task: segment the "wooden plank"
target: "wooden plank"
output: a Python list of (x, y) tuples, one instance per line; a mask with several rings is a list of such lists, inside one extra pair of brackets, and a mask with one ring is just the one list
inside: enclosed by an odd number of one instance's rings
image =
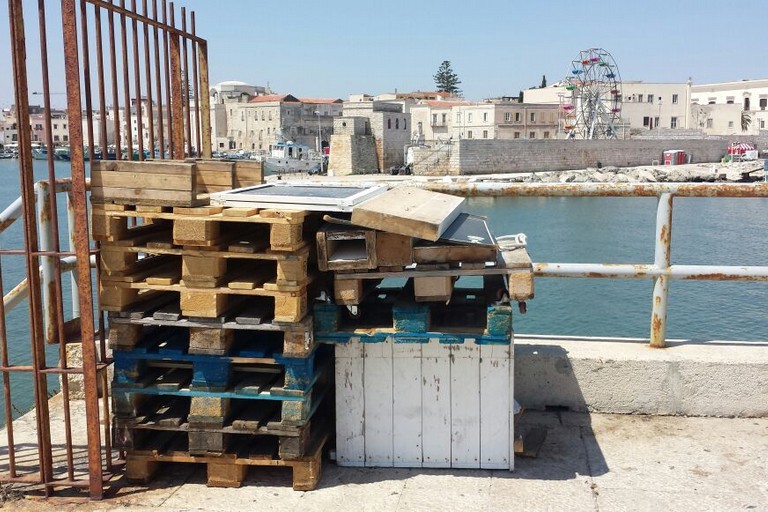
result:
[(259, 208), (235, 207), (230, 207), (232, 208), (227, 208), (222, 211), (223, 216), (228, 217), (250, 217), (259, 214)]
[(204, 204), (207, 200), (198, 199), (195, 193), (182, 194), (177, 190), (166, 190), (146, 189), (139, 186), (132, 188), (105, 187), (92, 189), (91, 194), (92, 199), (98, 201), (107, 201), (125, 202), (129, 204), (155, 205), (170, 206), (190, 206), (198, 204)]
[(422, 380), (421, 363), (421, 343), (395, 343), (392, 348), (393, 358), (393, 463), (394, 467), (421, 467), (423, 462), (422, 441), (422, 394), (413, 391), (420, 388)]
[(365, 452), (366, 456), (365, 465), (375, 467), (393, 467), (393, 408), (392, 342), (388, 340), (382, 343), (372, 343), (364, 345), (364, 379), (363, 388), (365, 404)]
[(472, 343), (451, 345), (451, 467), (458, 468), (480, 468), (480, 397), (479, 346)]
[(157, 160), (143, 162), (102, 160), (96, 160), (91, 162), (91, 175), (101, 172), (128, 172), (152, 174), (176, 174), (193, 176), (194, 171), (194, 164), (176, 161), (155, 161)]
[(190, 191), (195, 188), (189, 176), (185, 176), (181, 174), (152, 174), (132, 172), (104, 172), (94, 174), (91, 179), (91, 188), (99, 188), (107, 187), (116, 188), (132, 188), (138, 186), (143, 186), (148, 189)]
[(365, 419), (364, 384), (364, 377), (363, 344), (355, 337), (347, 343), (335, 345), (336, 419), (336, 444), (337, 464), (341, 466), (355, 466), (359, 467), (365, 465), (365, 442), (364, 423)]
[(513, 463), (509, 456), (515, 449), (511, 445), (513, 437), (513, 430), (511, 422), (510, 405), (513, 399), (510, 395), (512, 388), (511, 382), (514, 377), (511, 371), (510, 356), (510, 347), (501, 345), (481, 345), (480, 350), (480, 467), (484, 469), (513, 469)]
[(446, 245), (418, 245), (413, 247), (413, 261), (419, 264), (440, 263), (467, 262), (474, 262), (483, 263), (489, 261), (496, 261), (497, 257), (497, 248), (488, 246), (456, 245), (444, 244)]
[(437, 241), (443, 232), (463, 210), (465, 199), (453, 196), (409, 187), (398, 187), (383, 193), (353, 208), (351, 219), (352, 224), (433, 241)]
[(236, 161), (233, 176), (233, 184), (234, 188), (238, 188), (258, 185), (263, 183), (263, 166), (262, 162), (250, 161), (243, 161), (239, 160)]
[(423, 441), (423, 467), (432, 468), (447, 468), (451, 466), (451, 384), (450, 345), (442, 344), (436, 339), (432, 339), (429, 343), (422, 345), (422, 384), (421, 388)]

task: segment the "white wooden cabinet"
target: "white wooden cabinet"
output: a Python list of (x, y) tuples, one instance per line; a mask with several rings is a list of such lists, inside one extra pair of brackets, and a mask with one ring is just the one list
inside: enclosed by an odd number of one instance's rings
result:
[(337, 464), (345, 466), (514, 469), (513, 421), (514, 375), (512, 345), (479, 345), (470, 340), (462, 344), (443, 344), (437, 339), (430, 339), (429, 343), (393, 343), (389, 337), (384, 343), (361, 343), (359, 338), (351, 338), (349, 342), (336, 344), (336, 446)]

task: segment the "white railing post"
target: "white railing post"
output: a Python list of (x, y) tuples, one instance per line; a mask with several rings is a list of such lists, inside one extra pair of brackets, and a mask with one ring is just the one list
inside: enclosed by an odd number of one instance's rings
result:
[(657, 205), (655, 251), (654, 267), (661, 272), (654, 280), (650, 341), (650, 346), (660, 348), (666, 346), (666, 330), (667, 302), (669, 287), (669, 274), (671, 263), (671, 248), (673, 196), (671, 193), (664, 193), (659, 196)]

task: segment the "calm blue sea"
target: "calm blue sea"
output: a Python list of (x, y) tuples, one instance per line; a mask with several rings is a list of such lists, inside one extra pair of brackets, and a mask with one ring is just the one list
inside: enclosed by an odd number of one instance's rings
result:
[[(476, 198), (469, 201), (469, 211), (489, 217), (490, 226), (496, 235), (524, 232), (528, 237), (529, 253), (537, 262), (652, 263), (654, 253), (655, 199), (587, 198)], [(516, 333), (625, 337), (648, 337), (650, 320), (652, 284), (650, 280), (562, 279), (541, 278), (536, 280), (536, 298), (528, 303), (528, 314), (515, 316)], [(691, 199), (675, 199), (673, 226), (673, 264), (768, 265), (768, 199)], [(667, 337), (700, 340), (733, 340), (766, 341), (768, 336), (768, 283), (691, 282), (673, 281), (670, 288)], [(9, 352), (12, 364), (29, 364), (28, 311), (24, 304), (8, 315)], [(1, 160), (0, 167), (3, 184), (0, 188), (0, 210), (19, 196), (17, 160)], [(3, 287), (5, 294), (25, 276), (22, 256), (5, 256), (1, 259)], [(13, 375), (14, 407), (19, 411), (29, 410), (32, 398), (31, 381), (24, 376)], [(0, 247), (6, 249), (23, 247), (21, 222), (0, 235)], [(35, 162), (36, 180), (47, 177), (46, 162)], [(68, 175), (68, 163), (56, 163), (59, 177)], [(49, 364), (55, 364), (55, 346), (49, 350)], [(51, 391), (57, 385), (52, 378)]]

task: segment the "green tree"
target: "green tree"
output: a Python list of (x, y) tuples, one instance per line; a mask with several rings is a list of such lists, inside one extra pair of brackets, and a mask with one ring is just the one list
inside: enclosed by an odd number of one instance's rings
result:
[(461, 93), (461, 89), (457, 86), (462, 83), (459, 79), (457, 74), (452, 69), (450, 61), (446, 60), (439, 67), (437, 72), (433, 77), (438, 92), (446, 92), (458, 97)]

